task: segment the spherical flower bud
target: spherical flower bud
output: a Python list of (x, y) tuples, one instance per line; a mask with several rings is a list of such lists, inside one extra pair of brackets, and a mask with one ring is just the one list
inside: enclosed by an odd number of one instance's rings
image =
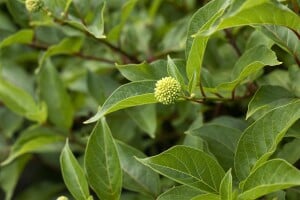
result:
[(56, 199), (57, 200), (68, 200), (68, 198), (64, 196), (61, 196)]
[(36, 12), (40, 11), (43, 8), (44, 4), (43, 0), (26, 0), (25, 2), (25, 6), (28, 11), (34, 13), (32, 12)]
[(157, 81), (154, 93), (155, 97), (157, 100), (157, 101), (162, 103), (163, 104), (171, 104), (175, 102), (178, 98), (181, 91), (181, 87), (179, 82), (175, 79), (172, 77), (165, 77), (158, 81)]

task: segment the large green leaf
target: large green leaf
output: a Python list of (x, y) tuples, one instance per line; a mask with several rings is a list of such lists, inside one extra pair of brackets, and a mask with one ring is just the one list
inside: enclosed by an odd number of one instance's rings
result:
[(79, 51), (83, 43), (83, 39), (79, 37), (71, 37), (69, 38), (64, 39), (58, 44), (52, 45), (52, 46), (48, 48), (39, 61), (39, 71), (43, 66), (45, 61), (50, 57), (55, 55), (62, 54), (66, 55), (75, 53)]
[(243, 193), (239, 195), (239, 199), (256, 199), (266, 194), (279, 190), (295, 186), (300, 185), (300, 171), (285, 161), (280, 159), (275, 159), (266, 162), (259, 167), (252, 173), (250, 175), (245, 181), (243, 185)]
[(63, 145), (64, 139), (66, 138), (61, 135), (55, 131), (51, 129), (39, 126), (33, 126), (20, 133), (20, 136), (17, 140), (13, 145), (8, 158), (0, 164), (2, 165), (6, 165), (10, 163), (18, 157), (24, 154), (33, 153), (55, 152), (59, 152)]
[[(268, 0), (261, 0), (257, 1), (248, 0), (242, 1), (243, 5), (233, 12), (230, 12), (226, 15), (214, 26), (208, 31), (203, 35), (210, 35), (216, 31), (232, 27), (247, 25), (262, 25), (271, 24), (284, 26), (288, 27), (293, 30), (300, 32), (300, 19), (297, 14), (288, 9), (288, 8), (277, 2)], [(203, 33), (203, 30), (200, 29), (197, 35)], [(269, 14), (272, 13), (272, 15)]]
[(16, 113), (27, 118), (28, 119), (41, 123), (45, 121), (47, 116), (47, 109), (45, 103), (36, 104), (36, 103), (31, 95), (24, 90), (14, 85), (0, 77), (0, 100), (10, 109)]
[(286, 135), (286, 137), (292, 137), (300, 139), (300, 120), (299, 120), (294, 124), (292, 126), (288, 131)]
[(168, 74), (172, 77), (173, 77), (180, 83), (181, 87), (185, 89), (186, 88), (186, 84), (184, 78), (184, 77), (179, 70), (175, 63), (171, 58), (171, 57), (168, 56), (167, 66)]
[[(1, 135), (6, 138), (12, 138), (15, 132), (23, 125), (24, 119), (20, 116), (17, 115), (11, 111), (7, 108), (6, 107), (2, 107), (1, 109), (0, 107), (0, 123)], [(1, 161), (1, 157), (0, 159)]]
[[(279, 158), (283, 159), (292, 164), (296, 163), (300, 158), (300, 153), (299, 155), (300, 149), (300, 139), (298, 138), (296, 138), (290, 142), (286, 143), (281, 149), (279, 149), (277, 154), (276, 155), (277, 158)], [(300, 131), (300, 129), (297, 130)]]
[(122, 142), (118, 142), (117, 147), (123, 172), (123, 187), (130, 190), (149, 195), (154, 197), (158, 195), (160, 186), (159, 178), (158, 174), (143, 165), (134, 158), (136, 156), (141, 158), (146, 157), (143, 153), (136, 149), (129, 146)]
[(126, 112), (130, 117), (137, 125), (140, 129), (147, 133), (151, 138), (155, 138), (155, 134), (157, 126), (156, 106), (152, 104), (148, 105), (145, 105), (137, 107), (131, 107), (133, 108), (126, 109)]
[(60, 156), (60, 162), (62, 174), (65, 183), (68, 189), (73, 196), (76, 200), (85, 200), (89, 198), (89, 189), (87, 181), (83, 170), (77, 161), (75, 157), (69, 147), (68, 141), (67, 141), (64, 148), (63, 149)]
[(24, 2), (20, 1), (5, 1), (7, 8), (9, 12), (13, 19), (13, 21), (21, 27), (28, 27), (29, 19), (29, 14), (25, 7)]
[(46, 103), (48, 107), (48, 118), (51, 122), (59, 127), (63, 128), (68, 129), (72, 126), (73, 120), (74, 111), (70, 97), (65, 88), (61, 79), (60, 78), (58, 73), (53, 65), (48, 60), (40, 71), (39, 76), (40, 91), (41, 97)]
[(96, 125), (89, 138), (84, 158), (85, 168), (88, 180), (89, 183), (100, 199), (105, 199), (118, 200), (120, 196), (122, 184), (122, 171), (116, 145), (112, 136), (109, 128), (104, 117)]
[[(204, 27), (200, 22), (200, 26), (193, 26), (198, 28), (198, 33), (194, 35), (193, 45), (190, 49), (190, 42), (188, 39), (187, 45), (187, 49), (186, 53), (188, 53), (187, 68), (187, 74), (191, 82), (194, 71), (197, 74), (196, 81), (198, 84), (201, 76), (201, 68), (203, 57), (206, 47), (209, 36), (216, 32), (216, 31), (232, 27), (247, 25), (268, 24), (274, 24), (279, 25), (286, 26), (299, 32), (300, 28), (300, 20), (298, 16), (294, 13), (276, 2), (272, 2), (264, 0), (260, 1), (255, 1), (250, 0), (246, 1), (240, 1), (241, 4), (235, 9), (231, 9), (230, 12), (221, 17), (224, 11), (224, 9), (228, 6), (225, 1), (221, 1), (224, 5), (213, 11), (210, 10), (208, 4), (200, 9), (195, 15), (199, 14), (201, 9), (205, 10), (201, 12), (212, 13), (208, 16), (212, 19), (206, 23)], [(222, 18), (215, 24), (217, 25), (212, 26), (212, 22), (218, 21), (216, 19)], [(206, 14), (200, 14), (199, 17), (205, 19)], [(194, 16), (191, 22), (196, 20)], [(211, 5), (216, 2), (218, 1), (212, 1)], [(191, 88), (192, 91), (196, 88)], [(214, 8), (218, 8), (215, 5)], [(270, 12), (273, 15), (269, 15)]]
[(249, 173), (269, 158), (271, 154), (275, 151), (277, 145), (283, 137), (286, 132), (292, 125), (294, 123), (300, 118), (300, 100), (294, 102), (278, 108), (274, 109), (256, 121), (247, 128), (244, 132), (238, 143), (237, 150), (235, 156), (235, 168), (236, 174), (240, 180), (245, 179), (249, 174)]
[(281, 26), (269, 25), (265, 25), (258, 29), (261, 31), (261, 32), (274, 41), (278, 45), (283, 49), (290, 53), (292, 55), (297, 56), (300, 60), (299, 55), (300, 57), (300, 48), (299, 39), (295, 33), (291, 30), (286, 27)]
[(260, 87), (252, 98), (249, 104), (248, 105), (248, 109), (247, 113), (246, 118), (248, 118), (258, 111), (268, 111), (274, 108), (288, 103), (292, 101), (294, 97), (294, 95), (290, 92), (282, 87), (269, 85), (265, 85), (261, 87)]
[(66, 13), (72, 1), (73, 0), (43, 0), (45, 4), (46, 7), (51, 11), (52, 15), (59, 17), (63, 17), (61, 16), (64, 15), (64, 13)]
[(5, 193), (5, 200), (11, 200), (13, 196), (14, 192), (14, 190), (23, 171), (23, 170), (30, 158), (30, 156), (23, 156), (17, 159), (13, 162), (6, 166), (2, 166), (0, 172), (0, 186), (3, 190)]
[(158, 80), (164, 77), (168, 76), (167, 67), (167, 63), (163, 60), (159, 60), (149, 64), (145, 62), (138, 64), (118, 65), (116, 65), (116, 66), (122, 75), (126, 78), (131, 81), (135, 81), (152, 80)]
[(202, 193), (201, 191), (191, 187), (185, 185), (181, 185), (181, 186), (174, 187), (168, 190), (159, 196), (158, 195), (157, 200), (189, 200), (194, 197)]
[(137, 2), (137, 0), (130, 0), (126, 2), (122, 8), (121, 15), (121, 19), (118, 25), (115, 26), (108, 34), (107, 39), (111, 41), (117, 41), (119, 38), (122, 30), (131, 13), (135, 6)]
[(234, 153), (236, 149), (237, 142), (241, 135), (242, 131), (239, 130), (234, 128), (227, 127), (223, 125), (215, 124), (211, 123), (213, 124), (208, 124), (201, 127), (193, 130), (189, 132), (189, 134), (200, 137), (207, 142), (209, 149), (214, 155), (218, 160), (222, 167), (227, 170), (233, 166), (234, 157)]
[(217, 86), (217, 91), (219, 90), (223, 90), (230, 91), (237, 87), (239, 84), (250, 76), (255, 74), (265, 66), (272, 66), (280, 64), (277, 60), (276, 54), (271, 50), (265, 46), (261, 45), (260, 46), (256, 46), (246, 51), (239, 59), (236, 63), (233, 69), (231, 81), (229, 82), (223, 83)]
[(32, 42), (34, 34), (33, 30), (29, 29), (23, 29), (13, 34), (1, 41), (0, 45), (0, 49), (5, 48), (3, 47), (9, 46), (15, 44), (28, 44)]
[(84, 122), (85, 123), (90, 123), (94, 122), (98, 120), (105, 115), (109, 113), (129, 107), (130, 107), (147, 104), (155, 103), (157, 102), (154, 96), (154, 90), (156, 81), (141, 81), (137, 82), (134, 82), (126, 84), (123, 85), (114, 91), (111, 95), (104, 103), (102, 107), (99, 107), (99, 109), (95, 116)]
[[(191, 19), (188, 30), (187, 40), (186, 47), (186, 53), (187, 61), (186, 70), (188, 78), (190, 82), (196, 82), (198, 85), (200, 81), (202, 64), (205, 50), (209, 36), (198, 36), (194, 38), (190, 37), (199, 30), (203, 31), (208, 30), (213, 23), (222, 15), (229, 4), (229, 1), (219, 0), (214, 0), (209, 3), (201, 8), (195, 13)], [(193, 92), (194, 87), (190, 87), (190, 92)]]
[(201, 194), (203, 195), (199, 195), (191, 199), (192, 200), (221, 200), (221, 197), (219, 195), (213, 194)]
[(232, 183), (233, 185), (232, 181), (231, 168), (225, 175), (222, 180), (220, 186), (220, 194), (221, 200), (232, 200), (233, 198), (232, 187)]
[(88, 90), (91, 96), (101, 105), (105, 102), (106, 98), (119, 86), (119, 83), (111, 77), (104, 74), (102, 75), (97, 74), (90, 71), (88, 71), (87, 74), (87, 84)]
[(182, 184), (186, 185), (205, 191), (209, 192), (218, 193), (220, 183), (225, 173), (219, 164), (212, 157), (205, 153), (199, 150), (185, 146), (175, 146), (166, 151), (165, 151), (158, 155), (149, 158), (139, 159), (140, 163), (141, 162), (155, 171), (169, 178)]
[(98, 39), (102, 39), (106, 37), (104, 34), (104, 13), (106, 5), (106, 1), (100, 1), (102, 0), (90, 2), (83, 1), (78, 0), (74, 1), (73, 0), (73, 5), (78, 12), (80, 12), (80, 16), (78, 16), (79, 20), (69, 20), (65, 22), (76, 28), (84, 31), (96, 38)]

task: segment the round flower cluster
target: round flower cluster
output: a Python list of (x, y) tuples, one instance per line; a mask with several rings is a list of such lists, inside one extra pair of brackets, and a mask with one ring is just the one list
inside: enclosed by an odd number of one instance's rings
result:
[(61, 196), (56, 199), (57, 200), (68, 200), (68, 198), (64, 196)]
[(157, 100), (157, 101), (162, 103), (163, 104), (171, 104), (175, 102), (178, 99), (181, 89), (180, 83), (175, 79), (172, 77), (165, 77), (158, 81), (157, 81), (154, 93), (155, 97)]
[(40, 11), (43, 8), (44, 4), (43, 0), (26, 0), (25, 2), (25, 6), (28, 11), (34, 13), (32, 12), (36, 12)]

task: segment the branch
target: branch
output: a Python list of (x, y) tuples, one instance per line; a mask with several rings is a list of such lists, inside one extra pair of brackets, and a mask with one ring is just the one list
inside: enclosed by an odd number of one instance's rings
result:
[(242, 54), (235, 40), (235, 39), (232, 34), (230, 30), (228, 29), (224, 29), (225, 35), (227, 39), (233, 48), (236, 52), (239, 57), (242, 55)]
[(296, 56), (298, 55), (294, 55), (294, 58), (298, 66), (300, 67), (300, 59)]
[[(89, 60), (93, 60), (106, 63), (113, 64), (115, 63), (115, 61), (100, 57), (98, 57), (90, 55), (86, 55), (81, 52), (75, 52), (77, 53), (73, 53), (69, 55), (75, 56), (80, 58)], [(30, 46), (30, 47), (43, 50), (45, 51), (48, 50), (49, 46), (48, 46), (34, 42), (28, 45)]]
[(100, 38), (95, 37), (95, 36), (88, 31), (80, 29), (77, 27), (71, 24), (65, 22), (65, 21), (55, 17), (56, 16), (52, 16), (55, 23), (62, 24), (60, 25), (65, 25), (80, 31), (84, 33), (85, 35), (89, 36), (94, 39), (98, 42), (99, 42), (105, 45), (111, 49), (115, 52), (126, 58), (131, 62), (136, 63), (140, 63), (140, 62), (137, 57), (129, 54), (120, 48), (116, 46), (115, 46), (107, 41), (104, 40)]

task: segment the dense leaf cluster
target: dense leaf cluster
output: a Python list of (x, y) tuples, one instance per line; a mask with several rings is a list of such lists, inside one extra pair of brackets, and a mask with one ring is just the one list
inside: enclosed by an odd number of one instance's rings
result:
[(299, 0), (215, 0), (208, 1), (186, 0), (144, 0), (0, 0), (0, 199), (33, 200), (37, 199), (116, 200), (248, 200), (261, 199), (300, 200), (300, 33)]

